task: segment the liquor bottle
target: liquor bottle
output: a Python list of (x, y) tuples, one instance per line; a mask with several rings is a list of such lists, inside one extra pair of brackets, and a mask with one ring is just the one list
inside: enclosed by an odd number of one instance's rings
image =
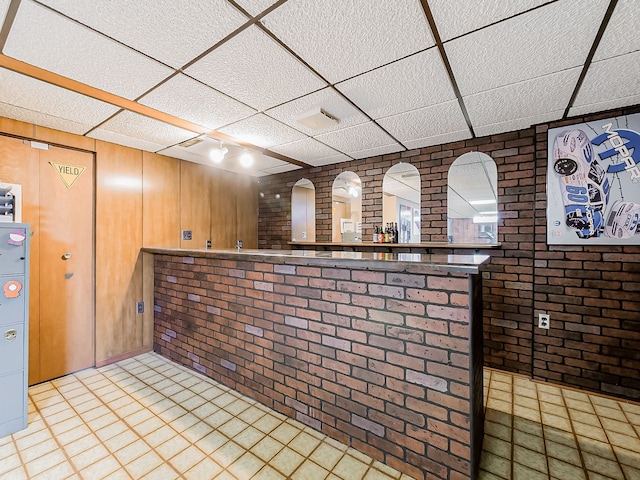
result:
[(394, 225), (394, 243), (399, 243), (399, 233), (397, 225), (397, 222), (395, 222)]
[(386, 224), (385, 233), (385, 243), (390, 243), (390, 230), (389, 223)]
[(373, 241), (373, 243), (377, 243), (378, 241), (378, 237), (379, 233), (378, 228), (376, 225), (374, 228)]

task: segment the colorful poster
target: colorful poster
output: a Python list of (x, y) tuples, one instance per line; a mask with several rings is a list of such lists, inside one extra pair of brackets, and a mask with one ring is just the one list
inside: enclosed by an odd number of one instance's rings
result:
[(592, 244), (604, 245), (627, 244), (640, 244), (640, 114), (624, 116), (551, 129), (548, 133), (547, 210), (547, 244), (577, 245)]

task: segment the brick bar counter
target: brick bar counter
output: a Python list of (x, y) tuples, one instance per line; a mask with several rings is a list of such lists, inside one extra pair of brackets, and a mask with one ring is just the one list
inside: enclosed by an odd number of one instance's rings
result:
[(155, 256), (154, 289), (155, 302), (154, 351), (203, 374), (419, 480), (432, 479), (476, 479), (484, 424), (483, 389), (481, 267), (487, 256), (260, 250), (242, 251), (212, 251), (145, 248)]

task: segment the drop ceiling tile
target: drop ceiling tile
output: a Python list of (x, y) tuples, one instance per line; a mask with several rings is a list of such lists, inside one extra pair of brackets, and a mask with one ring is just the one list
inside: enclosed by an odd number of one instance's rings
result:
[(187, 74), (240, 101), (256, 109), (261, 111), (322, 88), (327, 84), (257, 27), (251, 26), (185, 70)]
[(525, 116), (502, 122), (498, 122), (481, 126), (473, 129), (477, 137), (497, 134), (519, 130), (528, 128), (534, 125), (544, 122), (561, 119), (564, 112), (564, 107), (563, 109), (530, 116)]
[(640, 51), (592, 63), (582, 84), (570, 113), (574, 115), (636, 104), (640, 95)]
[(22, 1), (5, 46), (3, 53), (11, 57), (129, 99), (134, 99), (172, 73), (169, 68), (115, 42), (44, 7), (29, 1)]
[(413, 0), (380, 1), (360, 0), (327, 0), (320, 2), (313, 0), (290, 0), (263, 18), (262, 23), (312, 67), (332, 83), (340, 81), (435, 45), (419, 1)]
[(373, 122), (366, 123), (316, 136), (316, 139), (332, 147), (341, 152), (351, 156), (356, 152), (381, 147), (386, 147), (392, 145), (399, 151), (404, 148), (396, 142), (383, 130)]
[(299, 166), (287, 163), (285, 163), (282, 165), (277, 167), (273, 167), (261, 170), (266, 174), (264, 175), (266, 175), (286, 172), (301, 169)]
[[(296, 129), (309, 135), (314, 135), (348, 127), (369, 121), (367, 117), (332, 88), (326, 88), (291, 101), (274, 108), (266, 111), (266, 114)], [(320, 108), (335, 118), (339, 120), (337, 124), (321, 130), (315, 130), (307, 127), (296, 121), (296, 117), (312, 110), (316, 108)]]
[(255, 159), (253, 166), (248, 168), (241, 166), (238, 160), (238, 156), (227, 155), (220, 164), (215, 164), (210, 161), (207, 155), (202, 153), (191, 150), (192, 147), (185, 148), (178, 145), (176, 145), (160, 150), (158, 153), (191, 162), (197, 163), (221, 170), (257, 177), (269, 174), (269, 172), (276, 173), (298, 169), (300, 167), (266, 155), (263, 155), (257, 152), (251, 152)]
[(0, 117), (4, 117), (49, 128), (62, 131), (81, 135), (88, 131), (92, 126), (76, 122), (55, 116), (5, 103), (0, 101)]
[[(111, 105), (29, 77), (7, 70), (0, 68), (0, 102), (21, 109), (22, 113), (20, 120), (29, 121), (26, 117), (33, 115), (33, 123), (78, 134), (83, 134), (93, 127), (117, 112), (118, 108)], [(73, 130), (65, 130), (65, 125)]]
[(439, 145), (472, 138), (469, 130), (466, 126), (463, 130), (448, 132), (443, 134), (435, 135), (424, 138), (413, 140), (403, 142), (407, 149), (411, 150), (435, 145)]
[(251, 15), (255, 17), (271, 6), (273, 4), (277, 3), (277, 0), (236, 0), (237, 3), (243, 8)]
[(289, 157), (298, 160), (308, 163), (326, 158), (335, 158), (340, 157), (342, 161), (347, 161), (351, 158), (341, 153), (326, 145), (312, 138), (306, 138), (306, 139), (278, 146), (270, 149), (273, 151)]
[(139, 103), (184, 119), (213, 130), (254, 114), (255, 110), (205, 85), (182, 74), (178, 74), (140, 99)]
[(435, 47), (425, 51), (358, 76), (336, 85), (338, 89), (374, 119), (384, 117), (427, 106), (445, 102), (456, 98), (447, 73), (439, 53)]
[(228, 135), (239, 141), (249, 143), (264, 148), (270, 148), (279, 145), (295, 141), (305, 139), (305, 135), (263, 114), (258, 114), (230, 125), (219, 130), (223, 134)]
[[(138, 139), (151, 144), (158, 145), (162, 148), (188, 140), (197, 136), (197, 134), (168, 124), (139, 114), (128, 111), (123, 111), (100, 126), (99, 131), (105, 131)], [(90, 134), (87, 136), (94, 136)], [(150, 150), (146, 148), (143, 150)]]
[(480, 2), (464, 0), (428, 0), (441, 40), (446, 41), (458, 36), (478, 29), (541, 5), (550, 0), (520, 0), (516, 2), (506, 2), (502, 0), (484, 0)]
[(408, 142), (412, 142), (413, 148), (436, 144), (430, 139), (437, 136), (454, 132), (464, 132), (470, 136), (467, 125), (457, 100), (448, 102), (419, 109), (388, 117), (378, 120), (379, 124), (408, 148)]
[(205, 51), (246, 22), (247, 18), (225, 0), (209, 0), (205, 2), (192, 1), (156, 0), (152, 2), (139, 2), (127, 0), (113, 0), (106, 2), (93, 2), (89, 5), (75, 0), (43, 0), (44, 3), (70, 17), (174, 68), (181, 68), (188, 62)]
[[(446, 43), (445, 48), (462, 95), (468, 95), (532, 78), (583, 65), (593, 42), (599, 24), (604, 15), (609, 1), (603, 0), (577, 0), (570, 2), (556, 2), (519, 16)], [(593, 28), (585, 28), (585, 25), (593, 25)]]
[(378, 147), (368, 148), (361, 150), (355, 151), (351, 154), (355, 159), (359, 159), (371, 157), (403, 151), (406, 149), (400, 145), (396, 143), (392, 144), (386, 145)]
[(94, 130), (87, 134), (87, 137), (141, 150), (153, 152), (157, 152), (164, 148), (164, 145), (151, 142), (138, 138), (124, 134), (114, 132), (100, 128)]
[(0, 25), (4, 23), (4, 21), (10, 2), (10, 0), (0, 0)]
[(308, 163), (313, 166), (316, 167), (333, 164), (342, 163), (346, 161), (350, 161), (352, 159), (344, 156), (341, 154), (336, 156), (323, 158), (315, 160), (309, 161)]
[[(506, 122), (518, 119), (548, 115), (552, 112), (563, 111), (568, 104), (582, 69), (580, 66), (572, 69), (532, 79), (464, 97), (463, 99), (472, 124), (475, 131), (476, 127)], [(551, 117), (547, 120), (552, 120), (556, 117)]]
[(640, 50), (640, 36), (638, 33), (638, 25), (640, 25), (640, 9), (637, 0), (618, 0), (617, 4), (592, 61), (596, 61)]

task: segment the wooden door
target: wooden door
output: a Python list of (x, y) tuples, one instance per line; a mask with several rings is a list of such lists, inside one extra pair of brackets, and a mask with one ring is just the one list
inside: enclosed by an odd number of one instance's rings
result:
[(40, 353), (40, 381), (51, 379), (95, 365), (94, 326), (94, 201), (94, 159), (91, 153), (53, 147), (49, 150), (40, 150), (40, 210), (39, 221), (40, 243)]

